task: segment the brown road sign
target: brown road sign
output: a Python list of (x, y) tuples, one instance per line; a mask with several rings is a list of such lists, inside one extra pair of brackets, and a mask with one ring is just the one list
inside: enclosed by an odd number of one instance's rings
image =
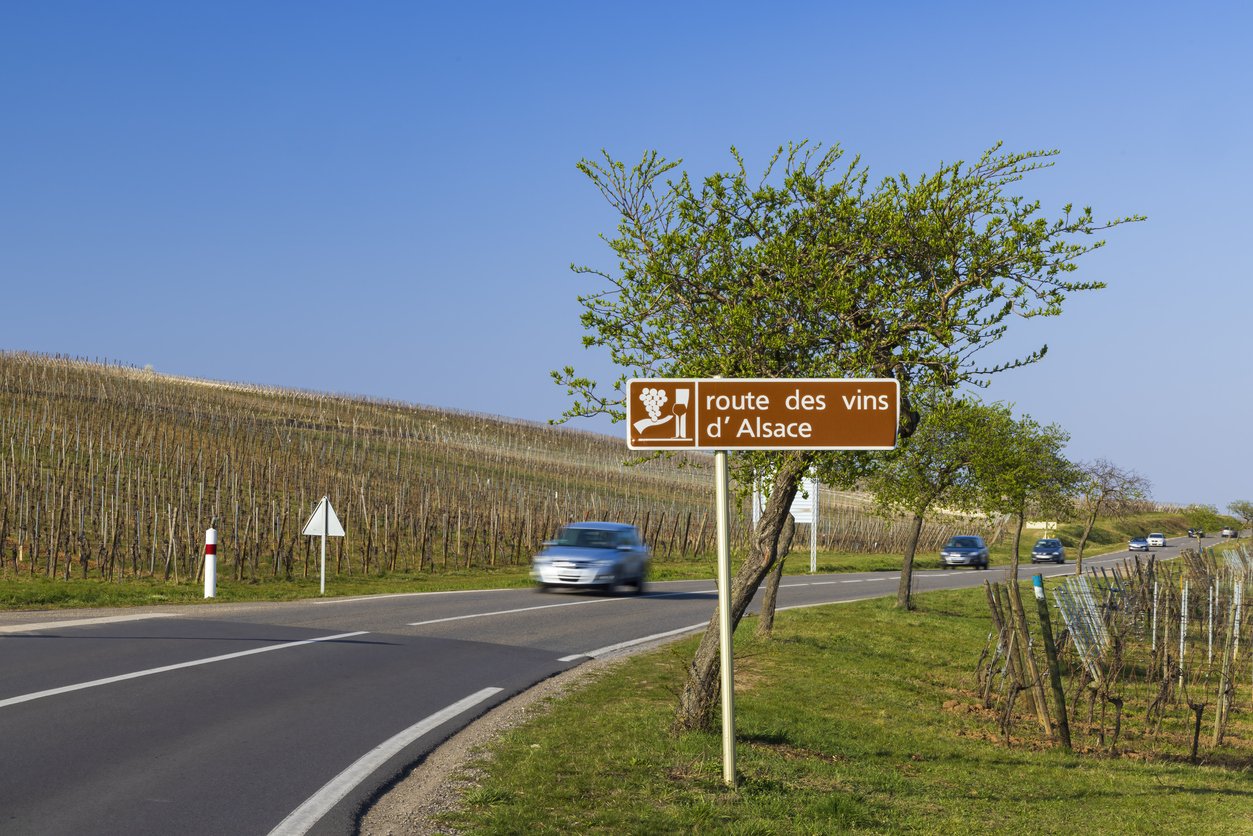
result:
[(862, 450), (892, 449), (895, 445), (899, 411), (899, 385), (895, 379), (666, 379), (630, 379), (627, 389), (628, 446), (632, 449), (675, 449), (746, 450), (791, 449)]

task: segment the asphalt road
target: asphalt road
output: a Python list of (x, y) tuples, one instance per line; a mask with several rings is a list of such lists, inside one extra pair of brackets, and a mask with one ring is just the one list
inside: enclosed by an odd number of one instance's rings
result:
[[(399, 595), (276, 604), (228, 605), (0, 614), (0, 834), (237, 834), (350, 833), (358, 811), (397, 775), (480, 714), (541, 680), (584, 661), (705, 628), (717, 603), (713, 581), (654, 583), (643, 597), (509, 590)], [(898, 573), (785, 576), (779, 594), (780, 610), (895, 594)], [(1005, 569), (915, 571), (914, 591), (957, 588), (1004, 576)], [(1021, 568), (1020, 576), (1073, 573), (1071, 563)], [(1107, 565), (1128, 556), (1123, 552), (1084, 561), (1087, 566)], [(1156, 556), (1172, 558), (1187, 541), (1177, 537)]]

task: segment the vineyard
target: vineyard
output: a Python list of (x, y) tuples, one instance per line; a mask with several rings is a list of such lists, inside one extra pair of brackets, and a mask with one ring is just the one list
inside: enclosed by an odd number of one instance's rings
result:
[[(1243, 711), (1253, 693), (1253, 664), (1248, 637), (1250, 613), (1244, 601), (1253, 586), (1253, 556), (1244, 545), (1223, 550), (1184, 551), (1179, 560), (1159, 564), (1155, 558), (1126, 560), (1111, 570), (1064, 578), (1051, 592), (1057, 609), (1048, 621), (1042, 615), (1033, 636), (1008, 584), (984, 583), (994, 629), (977, 670), (983, 706), (998, 723), (1001, 738), (1008, 744), (1014, 722), (1028, 716), (1038, 721), (1042, 734), (1066, 747), (1102, 754), (1133, 753), (1222, 762), (1225, 738), (1246, 739), (1247, 726), (1231, 727), (1232, 716)], [(1051, 629), (1061, 632), (1055, 651)], [(1043, 645), (1048, 665), (1038, 659)], [(1041, 595), (1038, 610), (1047, 609)], [(1051, 679), (1054, 697), (1047, 694)]]
[[(370, 399), (171, 377), (133, 368), (21, 353), (0, 353), (0, 576), (96, 577), (115, 582), (138, 576), (186, 583), (199, 577), (204, 529), (217, 527), (219, 572), (240, 581), (315, 574), (313, 539), (301, 535), (305, 520), (322, 495), (329, 495), (348, 535), (331, 541), (328, 573), (430, 572), (522, 564), (562, 523), (575, 519), (614, 519), (639, 525), (659, 562), (713, 552), (712, 459), (692, 453), (627, 466), (625, 443), (614, 437), (522, 421)], [(875, 518), (855, 496), (823, 491), (818, 537), (822, 550), (900, 553), (907, 526)], [(941, 524), (926, 529), (920, 549), (934, 550), (951, 532)], [(732, 522), (733, 547), (742, 549), (750, 532), (745, 513)]]

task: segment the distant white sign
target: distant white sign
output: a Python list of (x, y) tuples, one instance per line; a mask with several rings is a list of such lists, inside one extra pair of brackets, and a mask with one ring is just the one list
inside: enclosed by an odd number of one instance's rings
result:
[(333, 509), (330, 504), (328, 497), (324, 496), (305, 525), (302, 533), (307, 536), (345, 536), (344, 530)]
[[(797, 524), (811, 524), (814, 520), (814, 508), (817, 501), (817, 492), (818, 484), (814, 478), (803, 478), (790, 508), (790, 512)], [(767, 498), (759, 485), (753, 496), (753, 523), (755, 527), (759, 521)]]
[(307, 522), (303, 530), (305, 536), (321, 536), (320, 585), (321, 594), (325, 595), (326, 575), (326, 538), (330, 536), (341, 537), (345, 536), (345, 532), (330, 503), (328, 496), (324, 496)]

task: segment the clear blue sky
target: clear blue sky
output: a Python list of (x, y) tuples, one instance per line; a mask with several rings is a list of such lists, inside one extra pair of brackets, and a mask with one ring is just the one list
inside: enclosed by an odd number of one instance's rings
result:
[(1003, 375), (986, 395), (1070, 430), (1072, 458), (1105, 457), (1148, 476), (1160, 501), (1226, 503), (1253, 495), (1247, 425), (1253, 406), (1247, 370), (1253, 302), (1248, 196), (1253, 190), (1253, 17), (1242, 3), (625, 3), (49, 2), (0, 5), (0, 348), (105, 358), (169, 373), (373, 396), (537, 420), (558, 416), (567, 402), (547, 373), (569, 362), (608, 379), (607, 361), (582, 350), (575, 294), (590, 288), (570, 263), (612, 264), (598, 236), (616, 220), (574, 165), (604, 148), (628, 161), (655, 147), (699, 176), (727, 165), (732, 143), (758, 166), (778, 144), (805, 137), (860, 153), (875, 175), (932, 170), (941, 162), (972, 158), (1000, 139), (1011, 150), (1060, 148), (1058, 164), (1023, 185), (1050, 206), (1091, 204), (1100, 216), (1146, 214), (1149, 222), (1114, 232), (1106, 249), (1084, 259), (1079, 276), (1108, 281), (1108, 290), (1074, 297), (1063, 318), (1028, 324), (1004, 348), (1047, 342), (1051, 351), (1041, 365)]

